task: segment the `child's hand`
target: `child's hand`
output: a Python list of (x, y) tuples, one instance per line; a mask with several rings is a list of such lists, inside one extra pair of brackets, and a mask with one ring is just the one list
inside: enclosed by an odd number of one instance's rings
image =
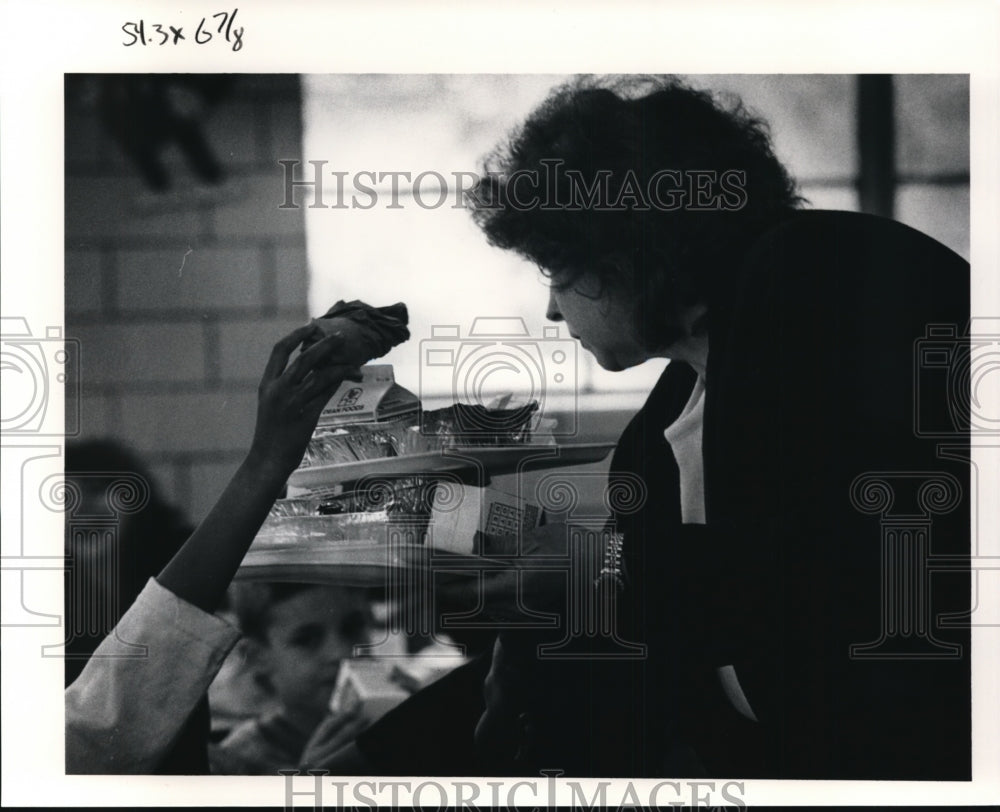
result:
[(355, 364), (340, 363), (346, 354), (343, 340), (337, 336), (323, 338), (305, 349), (289, 364), (289, 358), (294, 350), (317, 333), (316, 325), (308, 325), (294, 331), (275, 345), (258, 388), (258, 403), (256, 427), (249, 457), (260, 465), (277, 468), (282, 475), (290, 474), (300, 462), (322, 410), (339, 385), (346, 379), (360, 380), (361, 372)]
[(324, 769), (330, 764), (335, 754), (342, 748), (353, 741), (369, 724), (369, 720), (357, 711), (350, 711), (346, 713), (330, 713), (319, 725), (304, 749), (299, 765), (301, 770)]
[(258, 406), (255, 432), (248, 456), (205, 519), (156, 579), (160, 584), (183, 600), (207, 612), (215, 612), (246, 553), (288, 477), (299, 463), (324, 406), (343, 380), (360, 378), (356, 351), (352, 362), (341, 337), (324, 339), (309, 347), (289, 364), (290, 355), (316, 328), (311, 325), (293, 331), (275, 345), (258, 388)]

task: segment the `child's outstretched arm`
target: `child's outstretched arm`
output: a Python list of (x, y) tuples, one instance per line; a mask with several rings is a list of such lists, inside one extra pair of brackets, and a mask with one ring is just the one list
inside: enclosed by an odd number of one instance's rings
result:
[(153, 773), (239, 637), (237, 630), (213, 614), (284, 482), (300, 461), (323, 407), (342, 380), (359, 375), (357, 348), (346, 346), (342, 336), (332, 336), (311, 345), (289, 363), (292, 352), (317, 333), (313, 325), (294, 331), (275, 346), (260, 383), (256, 427), (249, 454), (208, 516), (155, 580), (151, 579), (140, 596), (94, 654), (77, 680), (66, 691), (66, 773)]
[(159, 584), (187, 602), (207, 612), (213, 612), (219, 605), (248, 548), (289, 476), (300, 462), (323, 407), (344, 379), (361, 377), (356, 367), (338, 363), (344, 356), (343, 340), (336, 336), (327, 337), (312, 345), (289, 364), (290, 354), (304, 341), (320, 331), (313, 324), (294, 331), (276, 344), (259, 385), (256, 429), (249, 453), (206, 518), (157, 578)]

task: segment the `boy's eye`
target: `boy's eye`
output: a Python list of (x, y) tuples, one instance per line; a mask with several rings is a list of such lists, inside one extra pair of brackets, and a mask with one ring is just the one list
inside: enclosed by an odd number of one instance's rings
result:
[(323, 632), (320, 626), (306, 626), (296, 631), (290, 641), (291, 645), (301, 648), (313, 649), (319, 646), (323, 637)]

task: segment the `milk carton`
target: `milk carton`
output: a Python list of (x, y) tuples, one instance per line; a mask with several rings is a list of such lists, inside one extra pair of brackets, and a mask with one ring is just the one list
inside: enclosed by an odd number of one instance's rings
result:
[(349, 424), (379, 421), (419, 411), (420, 401), (416, 395), (395, 382), (392, 364), (361, 366), (362, 378), (360, 382), (345, 380), (338, 388), (320, 414), (318, 428), (326, 428)]

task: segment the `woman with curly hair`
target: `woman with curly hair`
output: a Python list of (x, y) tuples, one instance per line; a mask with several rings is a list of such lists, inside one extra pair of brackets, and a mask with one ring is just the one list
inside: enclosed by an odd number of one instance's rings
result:
[[(646, 499), (638, 511), (615, 516), (614, 551), (578, 547), (616, 586), (600, 593), (618, 612), (615, 638), (573, 639), (550, 657), (541, 646), (566, 636), (565, 624), (551, 634), (508, 628), (500, 633), (492, 655), (454, 673), (388, 715), (342, 754), (332, 769), (411, 774), (533, 774), (548, 768), (589, 776), (703, 776), (864, 779), (966, 779), (970, 776), (968, 634), (934, 626), (938, 615), (968, 611), (968, 571), (933, 579), (920, 569), (926, 537), (882, 540), (880, 523), (856, 488), (868, 477), (897, 471), (906, 482), (940, 478), (959, 485), (955, 504), (931, 506), (909, 493), (898, 509), (915, 520), (933, 514), (936, 552), (968, 554), (967, 464), (938, 459), (936, 444), (916, 434), (913, 413), (946, 412), (947, 392), (915, 388), (914, 347), (933, 324), (965, 325), (969, 311), (968, 265), (948, 249), (910, 227), (864, 214), (803, 210), (792, 179), (773, 153), (766, 126), (743, 108), (671, 78), (576, 79), (558, 88), (488, 160), (471, 200), (474, 217), (491, 243), (535, 262), (550, 281), (547, 318), (564, 323), (604, 368), (617, 371), (663, 356), (671, 363), (619, 441), (609, 477), (641, 479)], [(532, 555), (521, 555), (513, 570), (491, 577), (482, 596), (494, 617), (516, 615), (518, 591), (532, 608), (558, 609), (564, 600), (550, 573), (531, 570)], [(521, 540), (526, 551), (558, 554), (567, 544), (567, 527), (549, 525)], [(409, 747), (418, 725), (435, 726), (437, 749)], [(641, 647), (642, 657), (623, 657), (622, 640)], [(958, 428), (951, 457), (959, 460), (964, 437)], [(960, 405), (949, 414), (963, 426)]]

